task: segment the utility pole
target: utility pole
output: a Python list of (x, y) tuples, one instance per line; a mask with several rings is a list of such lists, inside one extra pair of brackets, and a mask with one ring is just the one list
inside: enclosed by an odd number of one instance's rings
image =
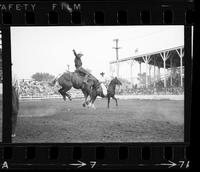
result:
[(118, 43), (119, 39), (114, 39), (113, 41), (117, 42), (116, 43), (116, 47), (114, 47), (112, 48), (116, 50), (116, 59), (117, 63), (116, 61), (117, 67), (117, 77), (119, 77), (119, 65), (118, 58), (119, 60), (118, 51), (121, 47), (118, 47)]

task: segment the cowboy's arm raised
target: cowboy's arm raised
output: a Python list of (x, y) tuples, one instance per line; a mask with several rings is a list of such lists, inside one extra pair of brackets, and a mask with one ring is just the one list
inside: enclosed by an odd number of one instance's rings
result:
[(73, 48), (73, 52), (76, 57), (77, 57), (77, 55), (74, 49)]

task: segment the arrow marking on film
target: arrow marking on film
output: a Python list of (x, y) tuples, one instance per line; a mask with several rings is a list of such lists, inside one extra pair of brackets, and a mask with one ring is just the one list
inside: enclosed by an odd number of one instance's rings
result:
[(177, 166), (177, 164), (169, 160), (167, 161), (170, 163), (166, 163), (156, 164), (156, 165), (169, 166), (168, 168), (170, 168), (176, 166)]
[(87, 165), (87, 164), (78, 160), (79, 163), (73, 163), (68, 165), (77, 166), (77, 168), (80, 168), (86, 165)]

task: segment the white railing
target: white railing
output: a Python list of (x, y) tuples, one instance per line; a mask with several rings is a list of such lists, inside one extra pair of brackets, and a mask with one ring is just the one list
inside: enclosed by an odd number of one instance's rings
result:
[[(20, 96), (19, 99), (22, 100), (38, 100), (53, 99), (62, 99), (62, 96), (60, 95), (52, 95), (40, 96), (36, 96), (32, 95), (34, 96)], [(85, 96), (81, 95), (73, 95), (70, 97), (75, 98), (82, 98)]]

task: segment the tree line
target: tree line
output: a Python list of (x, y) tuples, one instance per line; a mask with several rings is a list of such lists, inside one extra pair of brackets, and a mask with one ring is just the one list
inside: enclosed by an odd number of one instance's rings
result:
[(48, 73), (47, 73), (38, 72), (34, 74), (30, 77), (34, 80), (37, 81), (50, 81), (54, 79), (55, 77), (55, 76)]

